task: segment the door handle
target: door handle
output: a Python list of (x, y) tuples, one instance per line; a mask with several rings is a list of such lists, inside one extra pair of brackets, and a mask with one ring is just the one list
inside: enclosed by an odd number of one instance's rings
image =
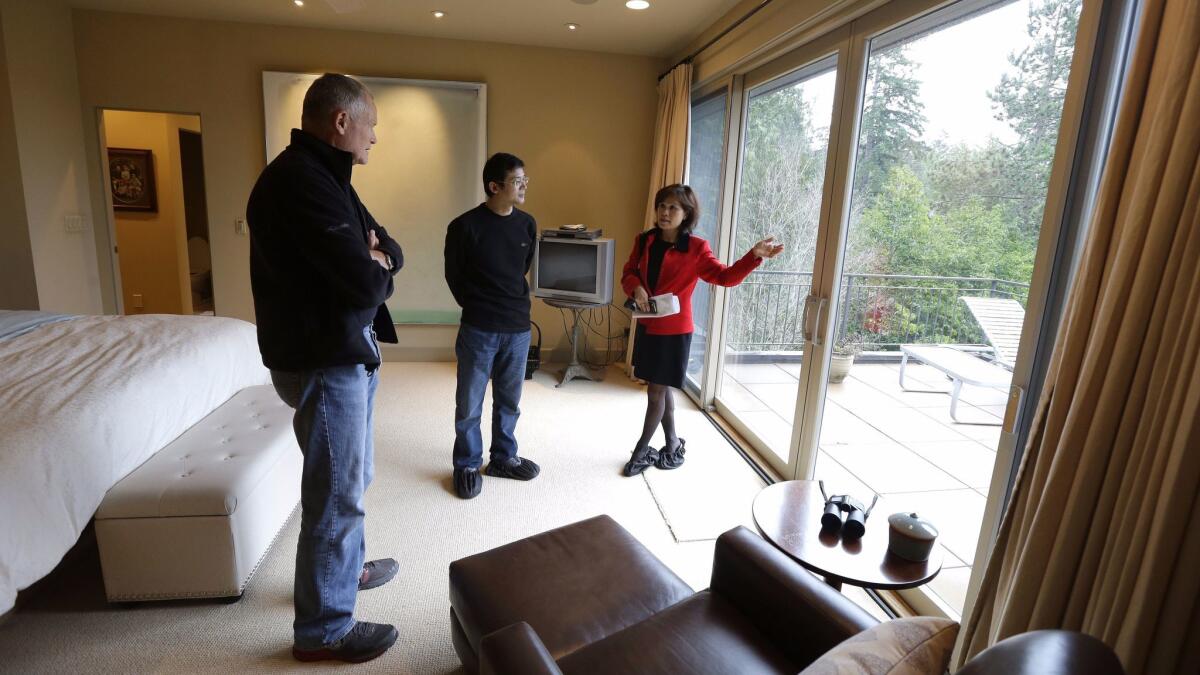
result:
[(1019, 420), (1025, 392), (1023, 388), (1015, 385), (1010, 387), (1007, 405), (1002, 423), (1002, 430), (1006, 433), (1011, 434), (1016, 432)]
[(820, 296), (817, 300), (817, 310), (814, 315), (812, 334), (812, 343), (816, 346), (822, 346), (824, 343), (824, 332), (820, 330), (821, 322), (823, 315), (828, 304), (828, 299)]
[[(818, 347), (823, 343), (823, 336), (816, 336), (816, 329), (820, 324), (820, 320), (828, 301), (822, 297), (810, 295), (805, 299), (804, 310), (802, 320), (802, 336), (805, 342), (811, 342)], [(811, 306), (816, 303), (816, 311), (810, 311)]]

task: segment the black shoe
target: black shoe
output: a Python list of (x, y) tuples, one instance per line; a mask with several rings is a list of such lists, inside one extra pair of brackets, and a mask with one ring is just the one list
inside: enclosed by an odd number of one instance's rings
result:
[(398, 564), (396, 560), (389, 558), (365, 562), (360, 578), (358, 586), (359, 591), (367, 590), (382, 586), (394, 578), (398, 571)]
[(630, 459), (625, 465), (622, 472), (626, 477), (632, 477), (641, 473), (651, 466), (654, 466), (659, 457), (659, 452), (647, 447), (634, 449)]
[(513, 457), (506, 460), (490, 462), (484, 472), (487, 476), (527, 481), (539, 476), (540, 468), (535, 462), (526, 458)]
[(338, 641), (315, 650), (303, 650), (294, 646), (292, 652), (296, 660), (305, 661), (336, 660), (353, 663), (365, 662), (380, 656), (394, 644), (398, 637), (398, 632), (393, 625), (357, 621), (348, 634)]
[(478, 496), (481, 490), (482, 482), (478, 469), (469, 468), (459, 469), (455, 468), (453, 475), (453, 479), (455, 491), (458, 497), (464, 499), (470, 499)]
[(670, 450), (665, 445), (655, 463), (656, 467), (662, 470), (668, 470), (677, 468), (684, 463), (685, 441), (683, 438), (678, 438), (678, 444), (674, 450)]

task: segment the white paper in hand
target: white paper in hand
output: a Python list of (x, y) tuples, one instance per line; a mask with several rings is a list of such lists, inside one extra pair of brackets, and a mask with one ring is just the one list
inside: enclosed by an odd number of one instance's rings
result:
[(636, 310), (632, 313), (632, 318), (659, 318), (673, 315), (679, 313), (680, 309), (679, 301), (677, 296), (669, 293), (651, 297), (650, 299), (653, 304), (655, 311), (651, 312), (644, 312)]

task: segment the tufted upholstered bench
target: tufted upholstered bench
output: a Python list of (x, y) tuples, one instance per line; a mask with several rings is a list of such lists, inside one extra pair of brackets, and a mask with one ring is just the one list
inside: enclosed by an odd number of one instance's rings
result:
[(259, 564), (299, 501), (302, 460), (291, 426), (293, 411), (281, 401), (271, 385), (246, 388), (190, 428), (110, 489), (96, 513), (95, 525), (107, 598), (110, 602), (215, 597), (239, 597)]

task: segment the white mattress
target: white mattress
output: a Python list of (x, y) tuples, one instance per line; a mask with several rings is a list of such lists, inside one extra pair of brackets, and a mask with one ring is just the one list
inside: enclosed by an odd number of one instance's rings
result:
[(43, 325), (22, 335), (0, 340), (0, 614), (12, 608), (17, 592), (50, 572), (73, 545), (110, 487), (242, 388), (271, 382), (261, 362), (254, 325), (230, 318), (153, 315), (124, 317), (91, 316)]

